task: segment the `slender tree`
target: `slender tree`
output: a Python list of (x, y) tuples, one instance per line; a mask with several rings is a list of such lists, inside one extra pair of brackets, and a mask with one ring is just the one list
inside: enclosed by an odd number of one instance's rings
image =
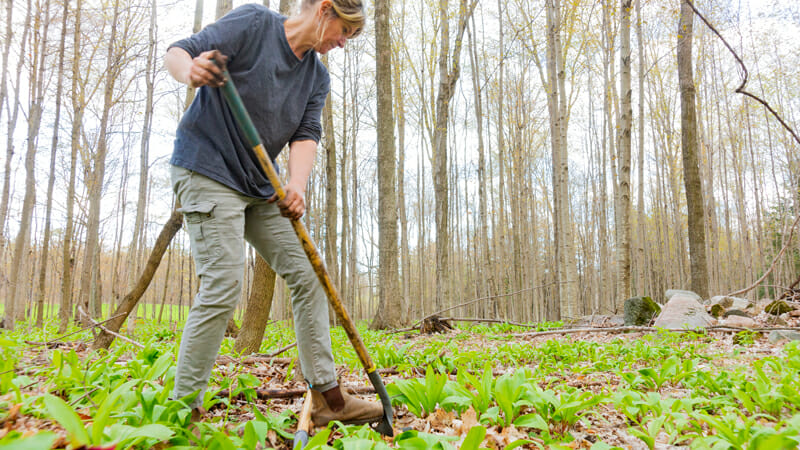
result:
[(620, 57), (620, 63), (621, 71), (620, 76), (621, 108), (619, 141), (618, 206), (619, 210), (617, 216), (618, 220), (616, 224), (617, 234), (617, 257), (618, 261), (617, 284), (617, 295), (627, 299), (631, 293), (631, 208), (631, 188), (630, 183), (631, 161), (632, 96), (631, 81), (631, 52), (630, 41), (632, 0), (621, 0), (621, 15), (620, 36), (621, 40)]
[(688, 213), (688, 225), (691, 277), (691, 289), (703, 298), (708, 298), (708, 272), (705, 249), (705, 225), (703, 195), (697, 155), (697, 124), (695, 104), (695, 90), (692, 67), (693, 10), (686, 0), (681, 0), (681, 12), (679, 21), (677, 54), (681, 104), (681, 146), (685, 189)]
[(88, 170), (87, 184), (89, 207), (86, 230), (87, 234), (85, 257), (81, 278), (81, 298), (84, 309), (88, 314), (98, 314), (101, 300), (98, 292), (97, 275), (99, 271), (98, 249), (100, 244), (100, 204), (102, 197), (102, 190), (105, 179), (106, 160), (108, 149), (108, 128), (115, 97), (115, 85), (121, 69), (117, 46), (117, 29), (120, 13), (120, 0), (114, 0), (113, 10), (106, 54), (107, 68), (106, 66), (103, 94), (103, 106), (99, 124), (99, 135), (97, 141), (97, 147), (91, 159), (91, 166)]
[(379, 301), (376, 313), (370, 326), (374, 329), (382, 329), (390, 327), (399, 327), (401, 323), (400, 291), (398, 273), (397, 207), (396, 188), (396, 154), (394, 138), (394, 124), (392, 94), (392, 46), (390, 32), (391, 3), (387, 0), (375, 0), (376, 74), (377, 96), (377, 152), (379, 201), (378, 205), (379, 215)]
[(51, 222), (53, 195), (55, 180), (55, 169), (59, 136), (61, 105), (61, 100), (63, 89), (64, 63), (65, 57), (65, 47), (67, 31), (67, 20), (69, 13), (69, 2), (64, 2), (62, 15), (61, 30), (59, 45), (58, 56), (57, 84), (55, 98), (55, 111), (54, 115), (48, 183), (47, 187), (44, 232), (42, 247), (42, 256), (37, 294), (37, 310), (36, 323), (40, 328), (43, 324), (43, 316), (45, 293), (45, 284), (47, 276), (51, 234)]
[(450, 51), (451, 38), (449, 28), (449, 0), (439, 0), (439, 56), (438, 61), (439, 79), (436, 100), (433, 139), (433, 174), (435, 201), (436, 243), (436, 284), (435, 307), (440, 310), (449, 299), (449, 282), (452, 269), (450, 265), (450, 238), (449, 209), (448, 132), (450, 117), (450, 103), (455, 93), (455, 87), (460, 75), (460, 58), (464, 31), (477, 2), (476, 0), (461, 0), (459, 4), (458, 22), (455, 34), (452, 55)]
[[(19, 285), (21, 280), (23, 257), (27, 249), (30, 230), (30, 221), (34, 199), (33, 194), (35, 145), (29, 145), (25, 160), (26, 180), (26, 197), (23, 204), (23, 212), (18, 233), (15, 243), (10, 276), (11, 287), (10, 292), (6, 300), (5, 312), (9, 328), (14, 329), (15, 321), (22, 317), (24, 312), (18, 300)], [(9, 114), (7, 146), (7, 166), (13, 155), (13, 136), (19, 111), (19, 100), (21, 88), (20, 78), (26, 53), (26, 45), (31, 26), (32, 8), (30, 0), (28, 0), (24, 29), (20, 43), (20, 56), (17, 71), (13, 112)], [(9, 190), (4, 186), (0, 220), (5, 223), (9, 199)], [(6, 174), (6, 184), (10, 179), (10, 168)], [(35, 66), (35, 57), (30, 64)]]
[(72, 243), (74, 228), (74, 211), (76, 183), (76, 163), (82, 128), (83, 113), (85, 108), (83, 91), (84, 85), (81, 80), (80, 64), (82, 0), (76, 0), (73, 30), (72, 77), (71, 96), (72, 110), (71, 147), (68, 184), (66, 202), (66, 221), (62, 247), (62, 274), (61, 297), (59, 312), (59, 332), (63, 333), (66, 329), (71, 315), (73, 292), (73, 279), (74, 259), (72, 251)]

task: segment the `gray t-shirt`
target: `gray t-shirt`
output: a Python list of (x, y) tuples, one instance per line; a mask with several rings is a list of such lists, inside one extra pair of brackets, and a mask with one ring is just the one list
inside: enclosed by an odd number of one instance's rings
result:
[[(193, 58), (205, 51), (215, 49), (228, 56), (228, 70), (258, 131), (267, 152), (273, 161), (287, 143), (303, 140), (319, 142), (321, 133), (320, 115), (329, 90), (330, 80), (327, 70), (313, 50), (308, 50), (301, 61), (293, 53), (286, 38), (283, 23), (287, 18), (260, 5), (248, 4), (235, 9), (221, 19), (188, 38), (175, 42), (170, 47), (184, 48)], [(203, 86), (197, 90), (197, 95), (179, 123), (171, 163), (202, 174), (247, 195), (259, 198), (269, 198), (274, 191), (238, 127), (220, 89)]]

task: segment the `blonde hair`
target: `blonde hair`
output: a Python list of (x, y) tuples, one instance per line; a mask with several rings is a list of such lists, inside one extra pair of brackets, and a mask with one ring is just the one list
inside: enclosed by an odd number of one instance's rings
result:
[[(354, 31), (350, 38), (358, 36), (362, 31), (366, 21), (363, 5), (361, 0), (329, 0), (332, 6), (331, 11), (333, 17), (337, 17), (349, 28)], [(301, 7), (302, 11), (320, 2), (322, 0), (302, 0)]]

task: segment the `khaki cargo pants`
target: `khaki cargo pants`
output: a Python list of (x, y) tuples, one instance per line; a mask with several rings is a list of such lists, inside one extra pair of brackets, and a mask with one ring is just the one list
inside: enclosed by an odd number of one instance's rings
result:
[(308, 383), (318, 390), (325, 391), (337, 385), (330, 337), (327, 299), (321, 285), (306, 256), (289, 220), (281, 215), (276, 204), (242, 194), (202, 175), (177, 166), (171, 166), (172, 185), (182, 208), (199, 279), (199, 289), (189, 313), (181, 340), (173, 397), (180, 398), (197, 391), (201, 392), (190, 407), (200, 407), (227, 324), (241, 295), (245, 262), (245, 239), (287, 283), (291, 292), (295, 329), (302, 372)]

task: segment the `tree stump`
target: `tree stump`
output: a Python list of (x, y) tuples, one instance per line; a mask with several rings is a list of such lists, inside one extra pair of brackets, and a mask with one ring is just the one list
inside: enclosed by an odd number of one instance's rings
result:
[(446, 320), (442, 320), (439, 315), (434, 315), (423, 320), (422, 324), (420, 326), (420, 333), (425, 334), (442, 333), (446, 333), (453, 330), (453, 328)]

